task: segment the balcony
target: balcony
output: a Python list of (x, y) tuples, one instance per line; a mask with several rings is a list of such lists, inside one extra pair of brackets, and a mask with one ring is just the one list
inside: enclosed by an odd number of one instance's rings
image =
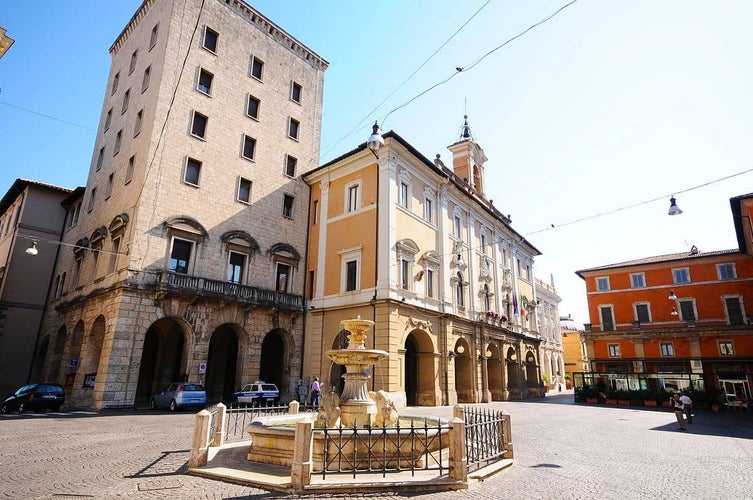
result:
[(304, 300), (303, 296), (217, 280), (167, 272), (160, 273), (157, 290), (163, 292), (196, 296), (231, 302), (238, 302), (258, 306), (276, 307), (282, 309), (299, 312), (303, 312), (304, 306)]

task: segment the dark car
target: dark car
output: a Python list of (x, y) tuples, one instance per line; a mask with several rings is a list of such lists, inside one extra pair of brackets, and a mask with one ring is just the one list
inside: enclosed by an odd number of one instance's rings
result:
[(207, 402), (206, 393), (202, 385), (197, 383), (172, 383), (164, 387), (151, 397), (150, 408), (153, 409), (166, 408), (173, 411), (183, 408), (192, 407), (205, 407)]
[(28, 410), (41, 410), (50, 409), (54, 411), (58, 411), (65, 401), (65, 390), (60, 384), (52, 383), (37, 383), (26, 385), (20, 388), (11, 396), (6, 399), (1, 405), (0, 412), (7, 413), (14, 411), (21, 413)]
[(276, 385), (272, 383), (266, 383), (262, 381), (257, 381), (243, 387), (241, 391), (234, 393), (235, 398), (239, 405), (246, 406), (244, 405), (258, 406), (262, 404), (275, 404), (279, 399), (279, 391)]

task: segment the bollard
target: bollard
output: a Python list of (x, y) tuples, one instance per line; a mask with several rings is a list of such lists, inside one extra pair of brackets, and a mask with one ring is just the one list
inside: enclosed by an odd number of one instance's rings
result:
[(303, 492), (304, 488), (311, 483), (311, 477), (313, 450), (313, 421), (306, 417), (296, 423), (294, 453), (293, 462), (291, 468), (291, 484), (295, 492)]
[(202, 410), (196, 414), (194, 429), (188, 464), (190, 468), (203, 466), (207, 464), (208, 456), (208, 447), (209, 425), (211, 414), (206, 410)]
[(217, 416), (215, 422), (215, 427), (213, 430), (213, 440), (211, 446), (217, 447), (221, 446), (225, 443), (226, 437), (227, 420), (228, 418), (227, 407), (223, 403), (219, 403), (216, 405), (217, 411)]
[(299, 402), (294, 400), (290, 402), (288, 406), (289, 410), (289, 414), (298, 414), (299, 412)]
[(449, 477), (454, 480), (467, 483), (468, 475), (468, 468), (466, 450), (465, 422), (462, 419), (455, 417), (449, 421), (450, 428), (449, 433)]

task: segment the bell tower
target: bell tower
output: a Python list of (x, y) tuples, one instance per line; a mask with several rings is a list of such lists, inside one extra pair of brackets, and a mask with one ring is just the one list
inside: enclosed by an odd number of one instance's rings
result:
[(467, 182), (473, 191), (485, 197), (484, 186), (484, 164), (487, 160), (482, 148), (476, 143), (472, 135), (470, 127), (468, 123), (468, 116), (464, 115), (464, 125), (463, 123), (459, 140), (448, 147), (453, 155), (453, 172), (459, 177)]

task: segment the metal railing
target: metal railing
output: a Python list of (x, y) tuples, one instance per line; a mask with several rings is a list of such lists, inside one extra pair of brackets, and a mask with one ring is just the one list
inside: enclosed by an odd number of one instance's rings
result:
[(466, 437), (466, 452), (469, 471), (476, 470), (493, 462), (503, 459), (509, 452), (506, 445), (511, 440), (505, 436), (505, 429), (509, 428), (508, 423), (509, 416), (503, 411), (467, 406), (463, 406)]
[(447, 475), (449, 468), (448, 433), (451, 427), (436, 420), (422, 419), (419, 426), (412, 418), (409, 426), (384, 427), (380, 428), (327, 428), (315, 431), (324, 434), (322, 478), (334, 473), (352, 473), (354, 478), (359, 474), (367, 474), (381, 473), (384, 478), (387, 473), (410, 472), (413, 477), (417, 471), (436, 471), (438, 476)]
[(227, 416), (227, 421), (225, 429), (225, 442), (237, 442), (251, 439), (250, 435), (246, 432), (246, 428), (250, 425), (252, 421), (258, 418), (282, 415), (289, 413), (289, 407), (286, 405), (278, 405), (274, 406), (265, 406), (243, 407), (234, 406), (227, 408), (226, 412)]

